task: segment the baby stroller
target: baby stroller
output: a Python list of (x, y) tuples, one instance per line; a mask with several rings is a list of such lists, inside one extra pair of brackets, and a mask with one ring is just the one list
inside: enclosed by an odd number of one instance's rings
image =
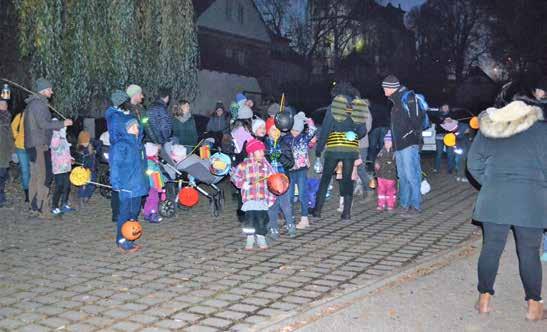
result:
[[(97, 162), (98, 182), (106, 185), (110, 185), (110, 179), (109, 156), (109, 150), (110, 146), (108, 130), (100, 135), (99, 143), (96, 148), (97, 154)], [(111, 190), (108, 188), (100, 185), (99, 190), (100, 195), (107, 199), (111, 199)]]
[[(204, 160), (194, 154), (189, 155), (181, 161), (177, 163), (171, 158), (170, 150), (171, 144), (167, 142), (160, 151), (161, 166), (166, 177), (167, 198), (160, 203), (159, 211), (160, 215), (166, 218), (172, 218), (176, 213), (177, 199), (178, 195), (184, 184), (188, 184), (209, 200), (209, 206), (212, 217), (218, 217), (224, 208), (224, 192), (216, 184), (225, 177), (213, 175), (210, 170), (211, 164), (210, 160)], [(208, 186), (210, 193), (203, 188)]]

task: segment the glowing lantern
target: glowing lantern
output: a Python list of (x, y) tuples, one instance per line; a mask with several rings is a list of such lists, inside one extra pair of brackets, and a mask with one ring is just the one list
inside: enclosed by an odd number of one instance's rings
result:
[(138, 221), (134, 220), (127, 220), (122, 226), (121, 231), (122, 235), (125, 239), (129, 241), (133, 241), (139, 239), (142, 235), (143, 232), (141, 224)]
[(456, 135), (452, 133), (449, 133), (445, 135), (443, 139), (444, 144), (448, 147), (452, 147), (456, 145)]

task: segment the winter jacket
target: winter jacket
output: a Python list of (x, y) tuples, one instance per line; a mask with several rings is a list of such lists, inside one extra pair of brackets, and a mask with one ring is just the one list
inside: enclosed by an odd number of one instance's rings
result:
[(92, 172), (95, 171), (96, 167), (96, 158), (95, 160), (96, 155), (94, 151), (89, 147), (91, 146), (86, 147), (79, 145), (75, 153), (75, 157), (76, 162), (86, 168), (91, 170)]
[[(325, 115), (320, 134), (316, 148), (316, 156), (320, 157), (326, 145), (326, 153), (338, 155), (340, 154), (345, 155), (349, 154), (355, 158), (359, 158), (359, 149), (358, 140), (365, 136), (367, 133), (366, 124), (357, 124), (348, 115), (342, 122), (334, 120), (330, 106)], [(345, 137), (345, 133), (353, 130), (357, 135), (356, 140), (352, 141), (348, 141)], [(337, 143), (339, 142), (349, 143), (342, 145)]]
[(24, 113), (22, 112), (16, 115), (13, 119), (11, 123), (11, 128), (13, 137), (15, 141), (15, 147), (18, 149), (25, 149), (24, 140)]
[(229, 131), (229, 120), (225, 113), (224, 112), (221, 116), (217, 116), (214, 112), (213, 114), (209, 119), (206, 129), (207, 132), (221, 132), (226, 135)]
[(194, 118), (191, 114), (190, 117), (183, 121), (183, 120), (176, 116), (173, 121), (173, 136), (177, 138), (179, 144), (184, 145), (188, 147), (192, 147), (198, 144), (198, 135)]
[[(267, 203), (268, 207), (274, 204), (276, 197), (268, 190), (266, 178), (275, 173), (275, 171), (266, 159), (259, 161), (257, 161), (251, 158), (247, 158), (236, 167), (236, 168), (232, 170), (231, 176), (231, 180), (237, 188), (241, 189), (242, 202), (245, 203), (249, 201), (264, 201)], [(247, 190), (243, 188), (245, 183), (251, 184)]]
[[(136, 116), (130, 112), (117, 108), (111, 106), (107, 110), (105, 116), (107, 122), (107, 126), (109, 135), (110, 145), (114, 145), (120, 140), (127, 135), (127, 132), (125, 126), (127, 122), (131, 119), (136, 119)], [(141, 140), (143, 136), (142, 127), (139, 122), (139, 136)]]
[(402, 86), (391, 96), (389, 98), (393, 104), (391, 112), (391, 128), (393, 140), (393, 147), (395, 151), (400, 151), (410, 146), (423, 144), (422, 131), (422, 125), (424, 117), (424, 114), (420, 112), (416, 116), (416, 106), (414, 98), (408, 98), (409, 102), (409, 113), (404, 108), (402, 102), (402, 97), (408, 90), (406, 87)]
[(165, 183), (165, 178), (163, 174), (159, 165), (159, 159), (156, 157), (147, 157), (147, 166), (146, 175), (148, 176), (149, 182), (150, 187), (155, 189), (158, 191), (162, 191)]
[(13, 152), (15, 147), (10, 128), (10, 123), (11, 115), (9, 111), (0, 111), (0, 168), (8, 168)]
[(120, 137), (115, 144), (111, 145), (110, 152), (110, 170), (111, 184), (114, 190), (120, 190), (119, 195), (120, 199), (126, 199), (136, 197), (141, 197), (147, 195), (149, 188), (149, 183), (145, 173), (147, 168), (141, 138), (126, 133), (126, 135)]
[(293, 171), (305, 168), (309, 168), (311, 164), (309, 158), (309, 144), (315, 135), (317, 128), (313, 125), (308, 124), (308, 128), (297, 136), (295, 137), (289, 133), (281, 138), (283, 144), (289, 147), (292, 151), (293, 156), (294, 160), (294, 165), (289, 171)]
[(390, 180), (397, 180), (396, 163), (394, 155), (394, 150), (386, 151), (385, 146), (378, 154), (375, 162), (379, 167), (379, 169), (376, 169), (376, 173), (377, 177)]
[(268, 136), (265, 141), (266, 149), (266, 157), (272, 166), (276, 173), (287, 173), (294, 165), (294, 157), (290, 146), (285, 143), (281, 138), (276, 142)]
[(154, 143), (163, 145), (165, 143), (171, 138), (172, 134), (173, 124), (173, 120), (167, 109), (167, 105), (162, 99), (158, 98), (149, 108), (147, 112), (148, 122), (149, 127), (153, 137), (151, 138)]
[(545, 145), (547, 134), (547, 123), (542, 121), (544, 117), (540, 108), (520, 101), (515, 101), (498, 110), (491, 108), (479, 114), (480, 130), (471, 146), (468, 156), (468, 170), (481, 186), (474, 211), (473, 217), (476, 221), (543, 229), (547, 227), (547, 149)]
[(53, 130), (58, 130), (65, 127), (63, 121), (53, 121), (48, 106), (48, 102), (46, 97), (41, 95), (32, 95), (24, 101), (27, 103), (24, 115), (25, 149), (35, 148), (41, 146), (49, 146), (51, 141)]
[(72, 168), (72, 158), (70, 152), (70, 148), (71, 144), (67, 142), (66, 133), (66, 129), (64, 126), (62, 129), (53, 131), (53, 134), (50, 146), (51, 155), (52, 171), (53, 174), (61, 174), (70, 172)]

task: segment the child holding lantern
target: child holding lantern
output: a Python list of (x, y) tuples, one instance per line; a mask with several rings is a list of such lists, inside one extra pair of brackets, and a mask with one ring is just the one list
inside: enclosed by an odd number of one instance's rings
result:
[(159, 145), (149, 142), (145, 144), (145, 148), (147, 163), (147, 168), (146, 173), (148, 177), (150, 187), (143, 211), (145, 220), (151, 223), (160, 223), (162, 219), (159, 214), (160, 195), (165, 195), (163, 188), (165, 180), (160, 168), (158, 155), (159, 151)]
[(141, 139), (139, 133), (139, 124), (136, 119), (130, 118), (125, 124), (125, 132), (111, 148), (110, 154), (112, 157), (110, 161), (111, 177), (111, 182), (113, 189), (118, 192), (120, 202), (117, 223), (117, 229), (116, 244), (123, 252), (133, 252), (141, 248), (123, 237), (121, 230), (124, 223), (130, 220), (136, 220), (140, 212), (142, 197), (148, 194), (149, 186), (145, 173), (146, 164), (143, 154), (143, 148)]
[(379, 153), (375, 162), (375, 170), (378, 177), (377, 196), (377, 210), (383, 211), (387, 208), (388, 212), (394, 210), (397, 204), (397, 172), (396, 168), (395, 155), (392, 149), (392, 138), (391, 131), (389, 131), (384, 138), (384, 148)]
[(241, 210), (244, 211), (244, 221), (243, 232), (247, 235), (246, 240), (245, 250), (253, 250), (255, 241), (261, 250), (269, 249), (265, 237), (267, 231), (266, 227), (269, 221), (268, 212), (269, 208), (275, 203), (275, 196), (268, 190), (266, 181), (268, 177), (275, 173), (270, 163), (265, 158), (265, 144), (258, 140), (253, 139), (247, 142), (246, 149), (248, 157), (243, 160), (236, 168), (232, 170), (231, 179), (235, 186), (240, 189), (243, 203)]
[(50, 145), (51, 151), (51, 160), (52, 172), (54, 176), (55, 188), (52, 198), (52, 209), (51, 213), (55, 216), (59, 216), (63, 213), (74, 211), (70, 206), (68, 201), (70, 189), (69, 175), (72, 168), (72, 164), (74, 160), (71, 156), (70, 149), (70, 143), (68, 143), (66, 136), (66, 126), (61, 129), (53, 131), (52, 137)]

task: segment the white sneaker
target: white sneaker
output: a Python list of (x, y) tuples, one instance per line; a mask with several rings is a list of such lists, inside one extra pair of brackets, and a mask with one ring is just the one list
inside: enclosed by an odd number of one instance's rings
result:
[(255, 235), (247, 235), (245, 248), (243, 249), (248, 250), (253, 250), (254, 245), (255, 241)]
[(256, 238), (257, 244), (261, 250), (265, 250), (269, 248), (268, 247), (265, 236), (261, 235), (256, 235)]
[(309, 220), (307, 216), (302, 216), (300, 221), (296, 226), (297, 229), (304, 229), (310, 226), (309, 221)]
[(51, 215), (58, 216), (56, 215), (61, 215), (62, 213), (61, 209), (57, 208), (53, 209), (52, 209), (51, 213), (53, 214)]

